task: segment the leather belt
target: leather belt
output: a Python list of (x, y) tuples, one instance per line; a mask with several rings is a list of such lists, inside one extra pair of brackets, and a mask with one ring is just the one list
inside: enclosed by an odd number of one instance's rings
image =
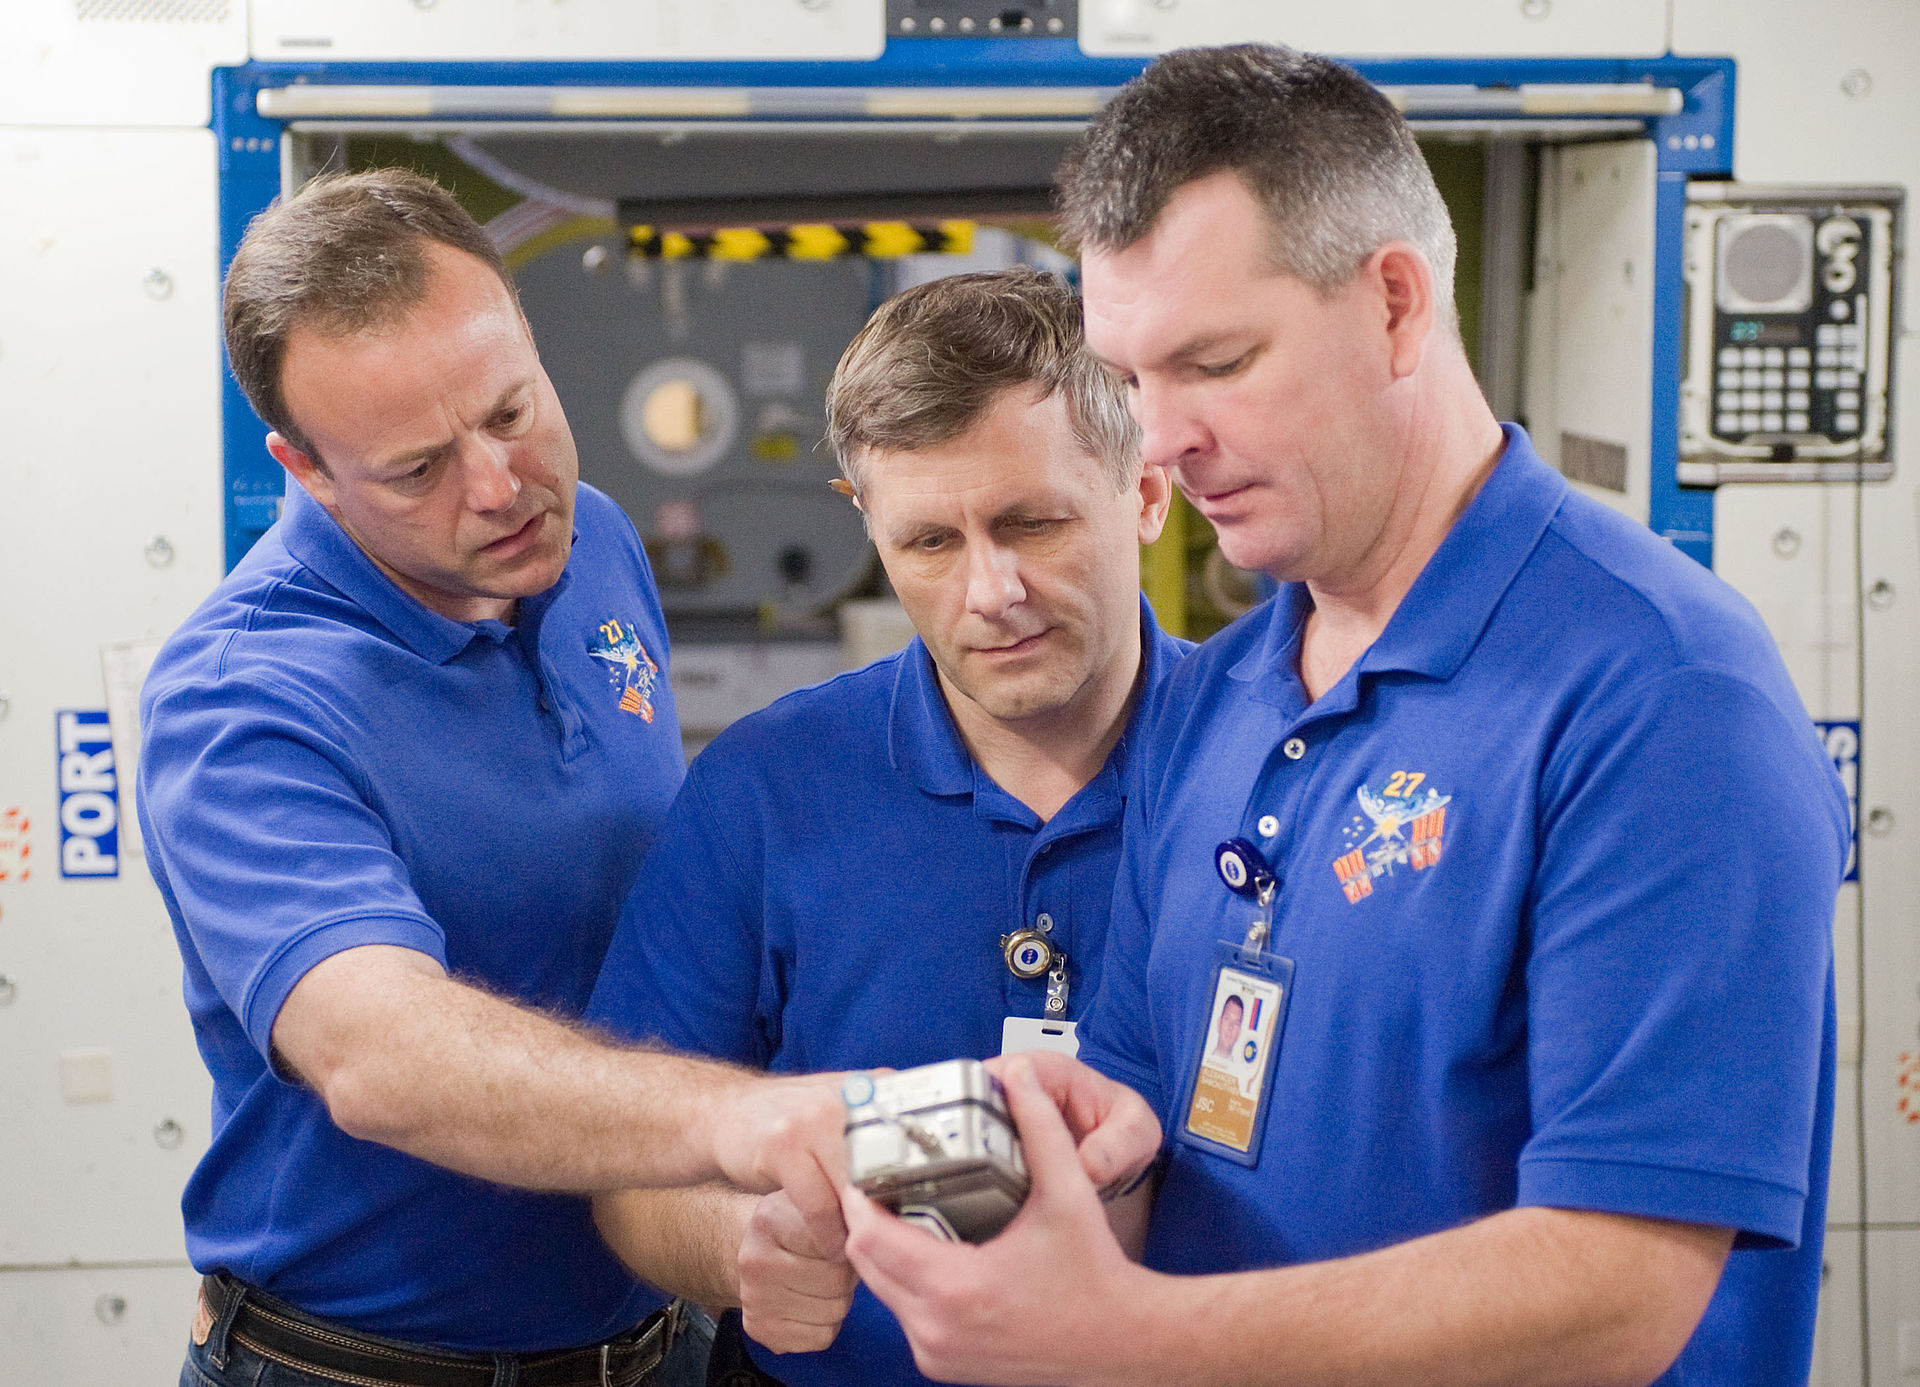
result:
[(228, 1330), (231, 1340), (270, 1360), (355, 1387), (494, 1387), (499, 1356), (514, 1359), (516, 1387), (636, 1387), (664, 1360), (679, 1326), (679, 1302), (654, 1313), (632, 1330), (603, 1343), (555, 1352), (496, 1356), (439, 1350), (367, 1335), (307, 1315), (228, 1276), (212, 1273), (203, 1278), (202, 1293), (216, 1322), (235, 1295), (245, 1294)]

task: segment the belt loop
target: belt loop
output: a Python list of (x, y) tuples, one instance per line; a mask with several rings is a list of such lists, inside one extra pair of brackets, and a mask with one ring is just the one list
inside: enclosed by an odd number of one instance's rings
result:
[(610, 1361), (610, 1343), (602, 1342), (599, 1347), (599, 1378), (598, 1387), (611, 1387), (611, 1383), (609, 1367)]
[(513, 1354), (493, 1354), (495, 1369), (493, 1387), (515, 1387), (518, 1378), (519, 1364), (518, 1356)]
[(224, 1272), (216, 1272), (204, 1279), (203, 1286), (212, 1285), (222, 1296), (225, 1302), (219, 1306), (206, 1345), (209, 1360), (218, 1371), (225, 1372), (228, 1366), (229, 1350), (229, 1336), (232, 1325), (246, 1298), (248, 1286)]

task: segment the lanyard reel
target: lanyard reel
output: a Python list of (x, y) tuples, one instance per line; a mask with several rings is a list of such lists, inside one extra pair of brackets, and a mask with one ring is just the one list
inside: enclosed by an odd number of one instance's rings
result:
[(1066, 1017), (1068, 992), (1066, 953), (1052, 942), (1049, 936), (1052, 922), (1049, 916), (1041, 915), (1038, 928), (1024, 928), (1001, 937), (1004, 962), (1013, 976), (1024, 981), (1032, 981), (1044, 976), (1048, 979), (1044, 1013), (1048, 1020), (1062, 1020)]
[(1234, 837), (1220, 844), (1215, 851), (1215, 866), (1221, 879), (1235, 894), (1254, 902), (1258, 911), (1250, 922), (1241, 947), (1243, 953), (1256, 960), (1263, 953), (1272, 934), (1274, 905), (1279, 884), (1278, 877), (1259, 849), (1245, 837)]

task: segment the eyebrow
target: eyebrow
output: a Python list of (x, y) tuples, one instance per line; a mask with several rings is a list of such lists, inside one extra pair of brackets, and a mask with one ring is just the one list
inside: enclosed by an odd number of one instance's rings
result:
[[(431, 444), (422, 445), (382, 459), (376, 465), (377, 471), (400, 471), (439, 455), (453, 444), (453, 438), (446, 438)], [(511, 385), (504, 389), (489, 408), (485, 417), (491, 419), (507, 407), (510, 401), (527, 390), (533, 382), (529, 379)]]
[[(1190, 339), (1174, 350), (1164, 355), (1157, 364), (1183, 364), (1218, 349), (1222, 345), (1244, 335), (1233, 331), (1220, 331), (1201, 335)], [(1118, 366), (1088, 349), (1087, 354), (1104, 370), (1114, 376), (1124, 378), (1133, 373)]]

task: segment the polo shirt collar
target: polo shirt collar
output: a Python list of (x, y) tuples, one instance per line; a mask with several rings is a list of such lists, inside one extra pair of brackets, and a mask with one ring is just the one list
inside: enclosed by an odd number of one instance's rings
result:
[[(1479, 639), (1499, 603), (1544, 534), (1570, 488), (1564, 478), (1539, 459), (1525, 431), (1516, 424), (1504, 424), (1505, 446), (1491, 474), (1455, 523), (1396, 610), (1381, 635), (1340, 683), (1350, 687), (1359, 675), (1403, 670), (1443, 680), (1456, 672)], [(1297, 681), (1299, 641), (1314, 604), (1304, 583), (1283, 584), (1263, 638), (1228, 673), (1235, 679), (1271, 687), (1276, 673)]]
[(464, 624), (434, 612), (398, 587), (305, 489), (290, 481), (280, 527), (282, 544), (294, 558), (369, 614), (415, 654), (441, 665), (463, 651), (478, 634), (499, 642), (506, 634), (497, 623)]
[[(973, 794), (977, 769), (946, 704), (930, 653), (917, 634), (900, 658), (889, 716), (889, 743), (892, 766), (929, 796)], [(1140, 603), (1143, 672), (1128, 724), (1101, 774), (1124, 768), (1126, 749), (1135, 732), (1150, 691), (1163, 682), (1183, 653), (1179, 644), (1161, 631), (1143, 594)]]

